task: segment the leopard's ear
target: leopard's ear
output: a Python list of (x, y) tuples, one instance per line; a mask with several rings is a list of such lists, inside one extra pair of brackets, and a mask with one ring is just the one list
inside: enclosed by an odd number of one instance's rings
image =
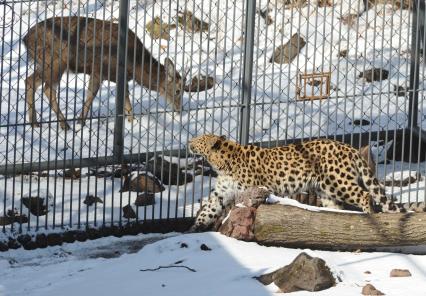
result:
[(226, 138), (225, 136), (220, 136), (218, 137), (214, 137), (212, 140), (211, 145), (211, 149), (214, 150), (218, 150), (221, 146), (224, 140), (225, 142)]

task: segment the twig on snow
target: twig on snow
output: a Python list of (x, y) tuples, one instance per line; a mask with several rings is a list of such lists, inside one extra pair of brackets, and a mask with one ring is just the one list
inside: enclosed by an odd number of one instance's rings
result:
[(196, 272), (196, 270), (191, 268), (187, 266), (181, 265), (170, 265), (166, 266), (160, 266), (156, 268), (152, 269), (142, 269), (139, 271), (156, 271), (160, 269), (171, 268), (184, 268), (192, 272)]

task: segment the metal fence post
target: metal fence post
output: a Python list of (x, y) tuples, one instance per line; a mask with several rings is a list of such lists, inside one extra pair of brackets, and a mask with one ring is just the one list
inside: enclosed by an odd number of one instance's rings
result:
[(412, 3), (413, 20), (412, 23), (412, 33), (410, 61), (410, 78), (409, 89), (410, 89), (409, 98), (408, 129), (413, 128), (418, 126), (418, 99), (419, 77), (420, 73), (419, 68), (420, 62), (421, 46), (424, 42), (422, 33), (424, 29), (425, 5), (424, 1), (417, 0), (413, 0)]
[(246, 0), (246, 15), (245, 28), (244, 51), (243, 76), (242, 79), (243, 84), (242, 95), (242, 102), (240, 110), (241, 118), (240, 127), (240, 143), (243, 145), (247, 145), (249, 140), (250, 112), (252, 81), (253, 58), (254, 44), (255, 16), (256, 4), (256, 0)]
[(118, 56), (116, 93), (116, 107), (114, 133), (113, 156), (116, 163), (122, 164), (124, 147), (123, 145), (124, 141), (124, 102), (127, 89), (127, 71), (126, 67), (127, 57), (127, 41), (129, 0), (120, 0), (119, 9), (119, 35)]

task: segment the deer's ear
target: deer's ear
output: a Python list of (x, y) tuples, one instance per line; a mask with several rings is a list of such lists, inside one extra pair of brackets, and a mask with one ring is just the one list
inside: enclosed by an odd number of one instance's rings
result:
[(173, 80), (175, 76), (175, 66), (172, 61), (168, 58), (166, 58), (164, 64), (167, 75), (169, 79), (169, 80)]

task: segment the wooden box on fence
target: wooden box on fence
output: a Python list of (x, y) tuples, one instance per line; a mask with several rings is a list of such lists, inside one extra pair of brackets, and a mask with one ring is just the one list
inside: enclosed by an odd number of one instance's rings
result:
[(330, 96), (331, 72), (322, 72), (318, 73), (308, 73), (300, 74), (297, 83), (296, 88), (297, 100), (308, 100), (325, 99)]

